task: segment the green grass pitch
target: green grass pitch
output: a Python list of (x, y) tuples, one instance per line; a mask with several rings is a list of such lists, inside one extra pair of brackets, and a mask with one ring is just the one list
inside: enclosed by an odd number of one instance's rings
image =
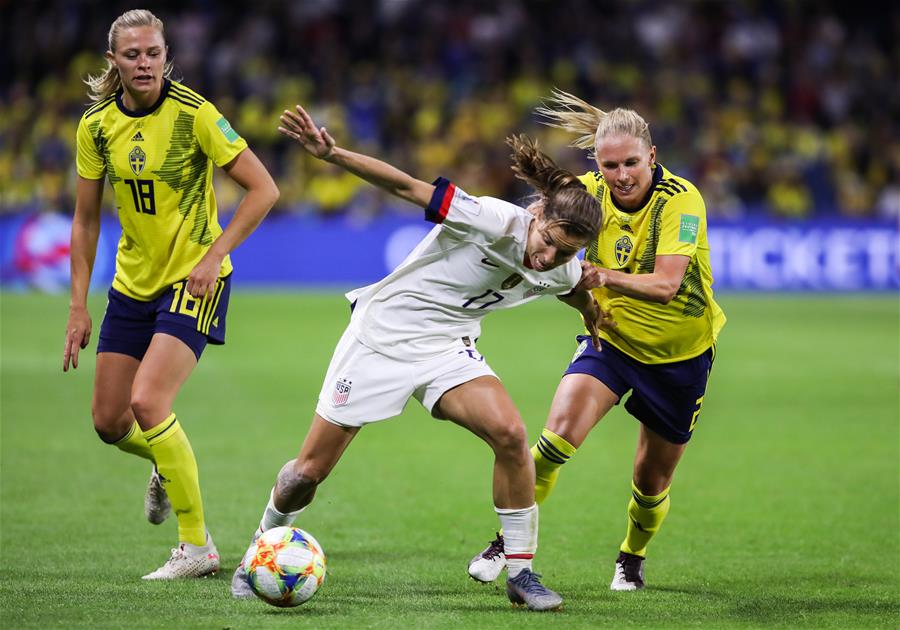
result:
[[(92, 298), (95, 336), (76, 373), (61, 373), (67, 297), (0, 294), (2, 337), (2, 474), (0, 478), (0, 625), (9, 628), (434, 628), (721, 627), (894, 628), (900, 615), (900, 437), (898, 431), (898, 304), (896, 297), (725, 295), (720, 299), (729, 317), (696, 434), (675, 477), (670, 516), (649, 551), (646, 591), (628, 594), (608, 591), (616, 550), (622, 538), (637, 424), (618, 407), (605, 419), (563, 471), (559, 486), (541, 510), (541, 539), (535, 567), (567, 600), (561, 613), (532, 614), (509, 607), (502, 586), (476, 584), (466, 578), (465, 562), (491, 538), (497, 525), (490, 494), (492, 458), (487, 445), (458, 427), (430, 419), (413, 400), (401, 417), (363, 430), (297, 524), (315, 534), (328, 554), (328, 577), (320, 593), (304, 607), (286, 610), (229, 598), (229, 579), (258, 521), (276, 471), (299, 450), (334, 345), (347, 321), (347, 305), (339, 294), (270, 294), (237, 290), (233, 293), (227, 346), (209, 348), (175, 405), (198, 458), (208, 524), (222, 555), (223, 570), (216, 578), (178, 583), (142, 583), (140, 576), (164, 562), (176, 536), (174, 519), (155, 527), (143, 521), (142, 498), (149, 469), (145, 463), (100, 443), (91, 427), (90, 406), (96, 338), (104, 297)], [(549, 299), (487, 318), (479, 347), (504, 381), (522, 412), (532, 440), (539, 434), (559, 377), (573, 351), (578, 322), (563, 304)]]

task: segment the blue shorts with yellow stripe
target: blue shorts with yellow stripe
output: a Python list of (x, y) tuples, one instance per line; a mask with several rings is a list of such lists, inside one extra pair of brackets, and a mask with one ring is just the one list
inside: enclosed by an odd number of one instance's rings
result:
[(219, 346), (225, 342), (226, 318), (230, 293), (231, 275), (217, 280), (212, 299), (204, 300), (195, 298), (186, 291), (186, 280), (177, 282), (155, 299), (148, 301), (142, 301), (131, 298), (112, 288), (108, 292), (108, 305), (100, 330), (97, 352), (112, 352), (130, 355), (141, 361), (155, 333), (163, 333), (176, 337), (192, 349), (198, 361), (208, 342)]
[(565, 374), (588, 374), (598, 379), (621, 399), (631, 390), (631, 395), (625, 403), (625, 409), (647, 427), (671, 443), (683, 444), (689, 441), (699, 416), (715, 354), (715, 345), (696, 357), (681, 361), (659, 364), (648, 364), (637, 361), (605, 341), (601, 341), (602, 351), (595, 351), (590, 336), (578, 335), (579, 346)]

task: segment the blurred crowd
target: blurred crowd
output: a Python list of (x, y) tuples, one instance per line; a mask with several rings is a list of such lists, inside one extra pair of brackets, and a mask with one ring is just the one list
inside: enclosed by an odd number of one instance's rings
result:
[[(605, 109), (630, 106), (648, 120), (661, 164), (698, 184), (712, 217), (772, 216), (792, 218), (831, 216), (898, 218), (900, 207), (900, 10), (860, 11), (850, 3), (794, 1), (519, 0), (432, 2), (425, 0), (305, 0), (301, 2), (258, 0), (250, 5), (187, 0), (153, 3), (152, 10), (165, 22), (169, 51), (180, 80), (216, 104), (271, 170), (283, 192), (276, 211), (373, 216), (393, 204), (357, 178), (305, 157), (275, 130), (282, 109), (303, 103), (343, 146), (380, 156), (424, 180), (446, 175), (472, 194), (518, 199), (526, 191), (513, 179), (503, 138), (514, 131), (537, 135), (546, 151), (579, 174), (593, 166), (586, 153), (566, 147), (571, 138), (540, 125), (532, 110), (556, 86)], [(0, 19), (5, 51), (0, 58), (0, 211), (35, 210), (71, 212), (74, 206), (74, 139), (77, 122), (88, 103), (83, 77), (101, 71), (109, 26), (122, 11), (141, 5), (71, 0), (46, 0), (40, 3), (2, 3)], [(218, 172), (217, 194), (221, 208), (233, 208), (241, 192)]]

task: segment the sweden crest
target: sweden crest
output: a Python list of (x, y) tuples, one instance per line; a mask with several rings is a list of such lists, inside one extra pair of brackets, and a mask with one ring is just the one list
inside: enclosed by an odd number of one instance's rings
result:
[(615, 255), (618, 265), (622, 266), (626, 264), (633, 249), (633, 243), (628, 235), (625, 235), (616, 241), (615, 246)]
[(140, 175), (146, 163), (146, 154), (139, 146), (135, 146), (129, 154), (129, 163), (132, 170), (136, 176)]

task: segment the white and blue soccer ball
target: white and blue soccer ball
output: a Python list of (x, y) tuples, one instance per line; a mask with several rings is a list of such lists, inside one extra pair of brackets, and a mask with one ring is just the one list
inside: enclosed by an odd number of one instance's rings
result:
[(285, 526), (267, 530), (251, 545), (243, 559), (249, 585), (255, 594), (265, 602), (277, 607), (294, 607), (308, 601), (318, 590), (324, 581), (326, 572), (326, 558), (322, 548), (312, 535), (298, 528)]

